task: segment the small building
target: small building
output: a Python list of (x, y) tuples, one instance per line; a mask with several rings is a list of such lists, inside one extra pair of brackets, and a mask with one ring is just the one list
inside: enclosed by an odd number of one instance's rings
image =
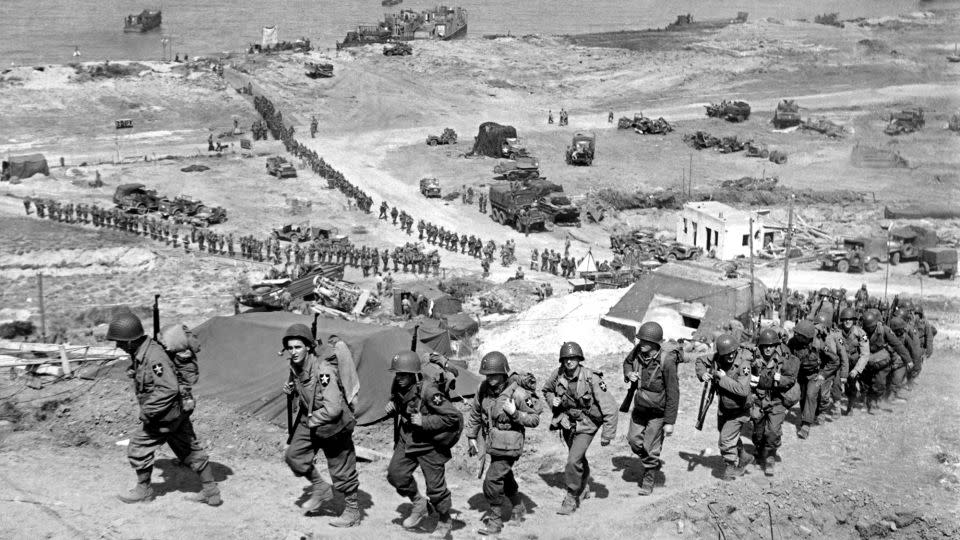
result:
[(755, 253), (774, 240), (773, 232), (766, 230), (760, 217), (760, 212), (739, 210), (728, 205), (714, 201), (704, 201), (685, 203), (678, 219), (676, 237), (679, 242), (701, 248), (708, 255), (721, 260), (730, 260), (740, 257), (750, 257), (750, 220), (753, 219), (753, 245)]

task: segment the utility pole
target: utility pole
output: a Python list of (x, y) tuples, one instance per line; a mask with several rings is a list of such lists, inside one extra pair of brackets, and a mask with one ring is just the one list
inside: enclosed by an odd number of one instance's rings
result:
[(755, 285), (754, 262), (753, 230), (753, 218), (751, 214), (749, 221), (749, 230), (750, 270), (750, 308), (751, 318), (754, 314), (755, 304)]
[(46, 343), (46, 328), (45, 311), (43, 295), (43, 283), (42, 272), (38, 272), (37, 276), (38, 278), (38, 293), (39, 305), (41, 320), (41, 340)]
[(788, 288), (789, 258), (791, 246), (794, 212), (793, 204), (795, 196), (791, 196), (789, 208), (788, 225), (785, 240), (785, 252), (784, 271), (780, 310), (779, 317), (782, 325), (785, 321), (785, 317), (788, 294), (787, 295)]

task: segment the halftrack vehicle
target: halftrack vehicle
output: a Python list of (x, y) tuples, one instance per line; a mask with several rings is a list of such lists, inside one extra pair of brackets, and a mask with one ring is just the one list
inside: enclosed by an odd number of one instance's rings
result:
[(116, 189), (113, 199), (114, 204), (123, 211), (144, 214), (149, 212), (159, 210), (160, 198), (157, 194), (156, 190), (148, 190), (144, 184), (138, 183), (120, 184)]

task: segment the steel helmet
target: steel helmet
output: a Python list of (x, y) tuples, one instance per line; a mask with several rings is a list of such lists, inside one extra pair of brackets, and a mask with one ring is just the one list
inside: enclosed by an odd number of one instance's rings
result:
[(924, 310), (922, 306), (921, 305), (917, 305), (915, 308), (915, 313), (922, 316), (924, 315)]
[(831, 292), (829, 288), (824, 287), (819, 290), (818, 294), (821, 296), (830, 296)]
[(716, 341), (716, 350), (718, 355), (723, 356), (736, 352), (739, 348), (739, 343), (733, 335), (729, 334), (721, 334)]
[(143, 337), (145, 334), (140, 318), (128, 310), (115, 315), (108, 327), (106, 339), (110, 341), (133, 341)]
[(416, 374), (421, 372), (421, 361), (419, 355), (413, 351), (402, 351), (394, 356), (391, 361), (389, 371), (397, 373), (412, 373)]
[(758, 346), (763, 346), (776, 345), (780, 344), (781, 340), (779, 331), (773, 327), (768, 327), (761, 330), (757, 342)]
[(561, 347), (559, 355), (560, 362), (568, 358), (578, 358), (581, 362), (584, 358), (581, 347), (575, 342), (564, 342)]
[(879, 311), (875, 309), (869, 309), (864, 313), (863, 318), (863, 323), (864, 327), (869, 328), (874, 328), (879, 322), (881, 317)]
[(286, 349), (288, 340), (295, 338), (301, 340), (308, 348), (312, 348), (314, 345), (314, 338), (312, 332), (305, 324), (297, 323), (288, 327), (283, 336), (282, 341), (283, 345)]
[(906, 325), (905, 321), (901, 318), (896, 316), (891, 318), (888, 322), (888, 325), (892, 331), (901, 331), (906, 329)]
[(858, 318), (858, 314), (854, 308), (848, 308), (844, 308), (841, 312), (840, 317), (841, 320), (855, 320)]
[(816, 330), (814, 325), (811, 321), (807, 320), (800, 320), (796, 325), (794, 329), (794, 334), (802, 336), (810, 340), (814, 339), (816, 335)]
[(507, 359), (505, 355), (498, 351), (493, 351), (486, 354), (482, 359), (480, 364), (479, 373), (481, 375), (489, 375), (498, 374), (509, 375), (509, 367)]
[(817, 313), (814, 318), (814, 322), (817, 324), (823, 325), (827, 325), (830, 323), (829, 322), (826, 315), (822, 313)]
[(660, 324), (652, 321), (642, 324), (638, 330), (636, 336), (637, 340), (652, 343), (659, 345), (663, 342), (663, 330)]

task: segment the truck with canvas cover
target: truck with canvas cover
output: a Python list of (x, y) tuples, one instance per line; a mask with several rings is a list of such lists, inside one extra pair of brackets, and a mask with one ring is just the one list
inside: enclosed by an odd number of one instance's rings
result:
[(919, 270), (922, 275), (931, 275), (938, 274), (950, 279), (954, 279), (957, 275), (958, 261), (957, 248), (945, 247), (937, 247), (925, 248), (920, 252)]
[(268, 157), (266, 163), (267, 173), (278, 178), (293, 178), (297, 177), (297, 173), (293, 165), (284, 158), (279, 156)]
[(563, 186), (542, 179), (538, 179), (527, 182), (524, 187), (535, 190), (539, 196), (536, 207), (545, 215), (547, 222), (562, 226), (581, 226), (581, 210), (565, 195)]
[(929, 228), (913, 225), (907, 225), (891, 229), (889, 235), (890, 263), (896, 265), (902, 261), (916, 259), (924, 248), (935, 247), (939, 241), (937, 233)]
[(751, 108), (749, 104), (743, 101), (730, 101), (724, 100), (719, 103), (713, 103), (706, 106), (706, 116), (720, 118), (729, 122), (742, 122), (747, 120), (750, 116)]
[(428, 198), (441, 198), (441, 189), (439, 181), (437, 178), (429, 177), (420, 179), (420, 190), (421, 194)]
[(842, 273), (852, 270), (871, 272), (878, 271), (880, 262), (887, 262), (889, 258), (889, 250), (886, 238), (880, 238), (858, 237), (844, 240), (842, 248), (831, 250), (821, 256), (821, 268), (827, 270), (832, 269)]
[(785, 99), (779, 103), (772, 119), (772, 123), (776, 129), (782, 129), (800, 125), (801, 121), (799, 106), (794, 100), (789, 100)]
[(884, 131), (888, 135), (892, 136), (911, 133), (919, 130), (925, 125), (924, 112), (922, 108), (914, 108), (912, 109), (905, 109), (898, 113), (891, 114), (889, 122)]
[(513, 126), (503, 125), (493, 122), (484, 122), (479, 126), (479, 131), (470, 154), (476, 156), (485, 156), (497, 158), (504, 157), (503, 150), (506, 139), (517, 139), (518, 135), (516, 130)]
[(501, 161), (494, 167), (493, 172), (498, 175), (507, 180), (514, 181), (536, 179), (540, 177), (539, 162), (537, 158), (526, 156), (528, 157), (520, 157), (515, 160), (507, 161)]
[(573, 136), (571, 144), (566, 151), (566, 163), (572, 165), (583, 165), (587, 166), (591, 165), (595, 157), (596, 134), (591, 134), (577, 133)]
[(157, 194), (156, 190), (147, 190), (144, 184), (136, 183), (120, 184), (116, 189), (113, 198), (114, 204), (123, 211), (144, 214), (149, 212), (158, 210), (160, 198)]
[(539, 194), (537, 189), (526, 187), (518, 187), (514, 184), (498, 184), (490, 186), (489, 199), (491, 210), (490, 216), (495, 222), (523, 230), (524, 223), (529, 230), (541, 229), (545, 227), (546, 217), (538, 207)]
[(456, 144), (458, 139), (457, 132), (450, 128), (445, 128), (442, 134), (438, 136), (430, 134), (426, 139), (426, 144), (429, 146)]
[(12, 179), (25, 179), (39, 173), (49, 177), (49, 168), (46, 160), (43, 154), (29, 154), (31, 155), (11, 156), (2, 162), (2, 172), (0, 172), (0, 180), (5, 181), (9, 181)]

